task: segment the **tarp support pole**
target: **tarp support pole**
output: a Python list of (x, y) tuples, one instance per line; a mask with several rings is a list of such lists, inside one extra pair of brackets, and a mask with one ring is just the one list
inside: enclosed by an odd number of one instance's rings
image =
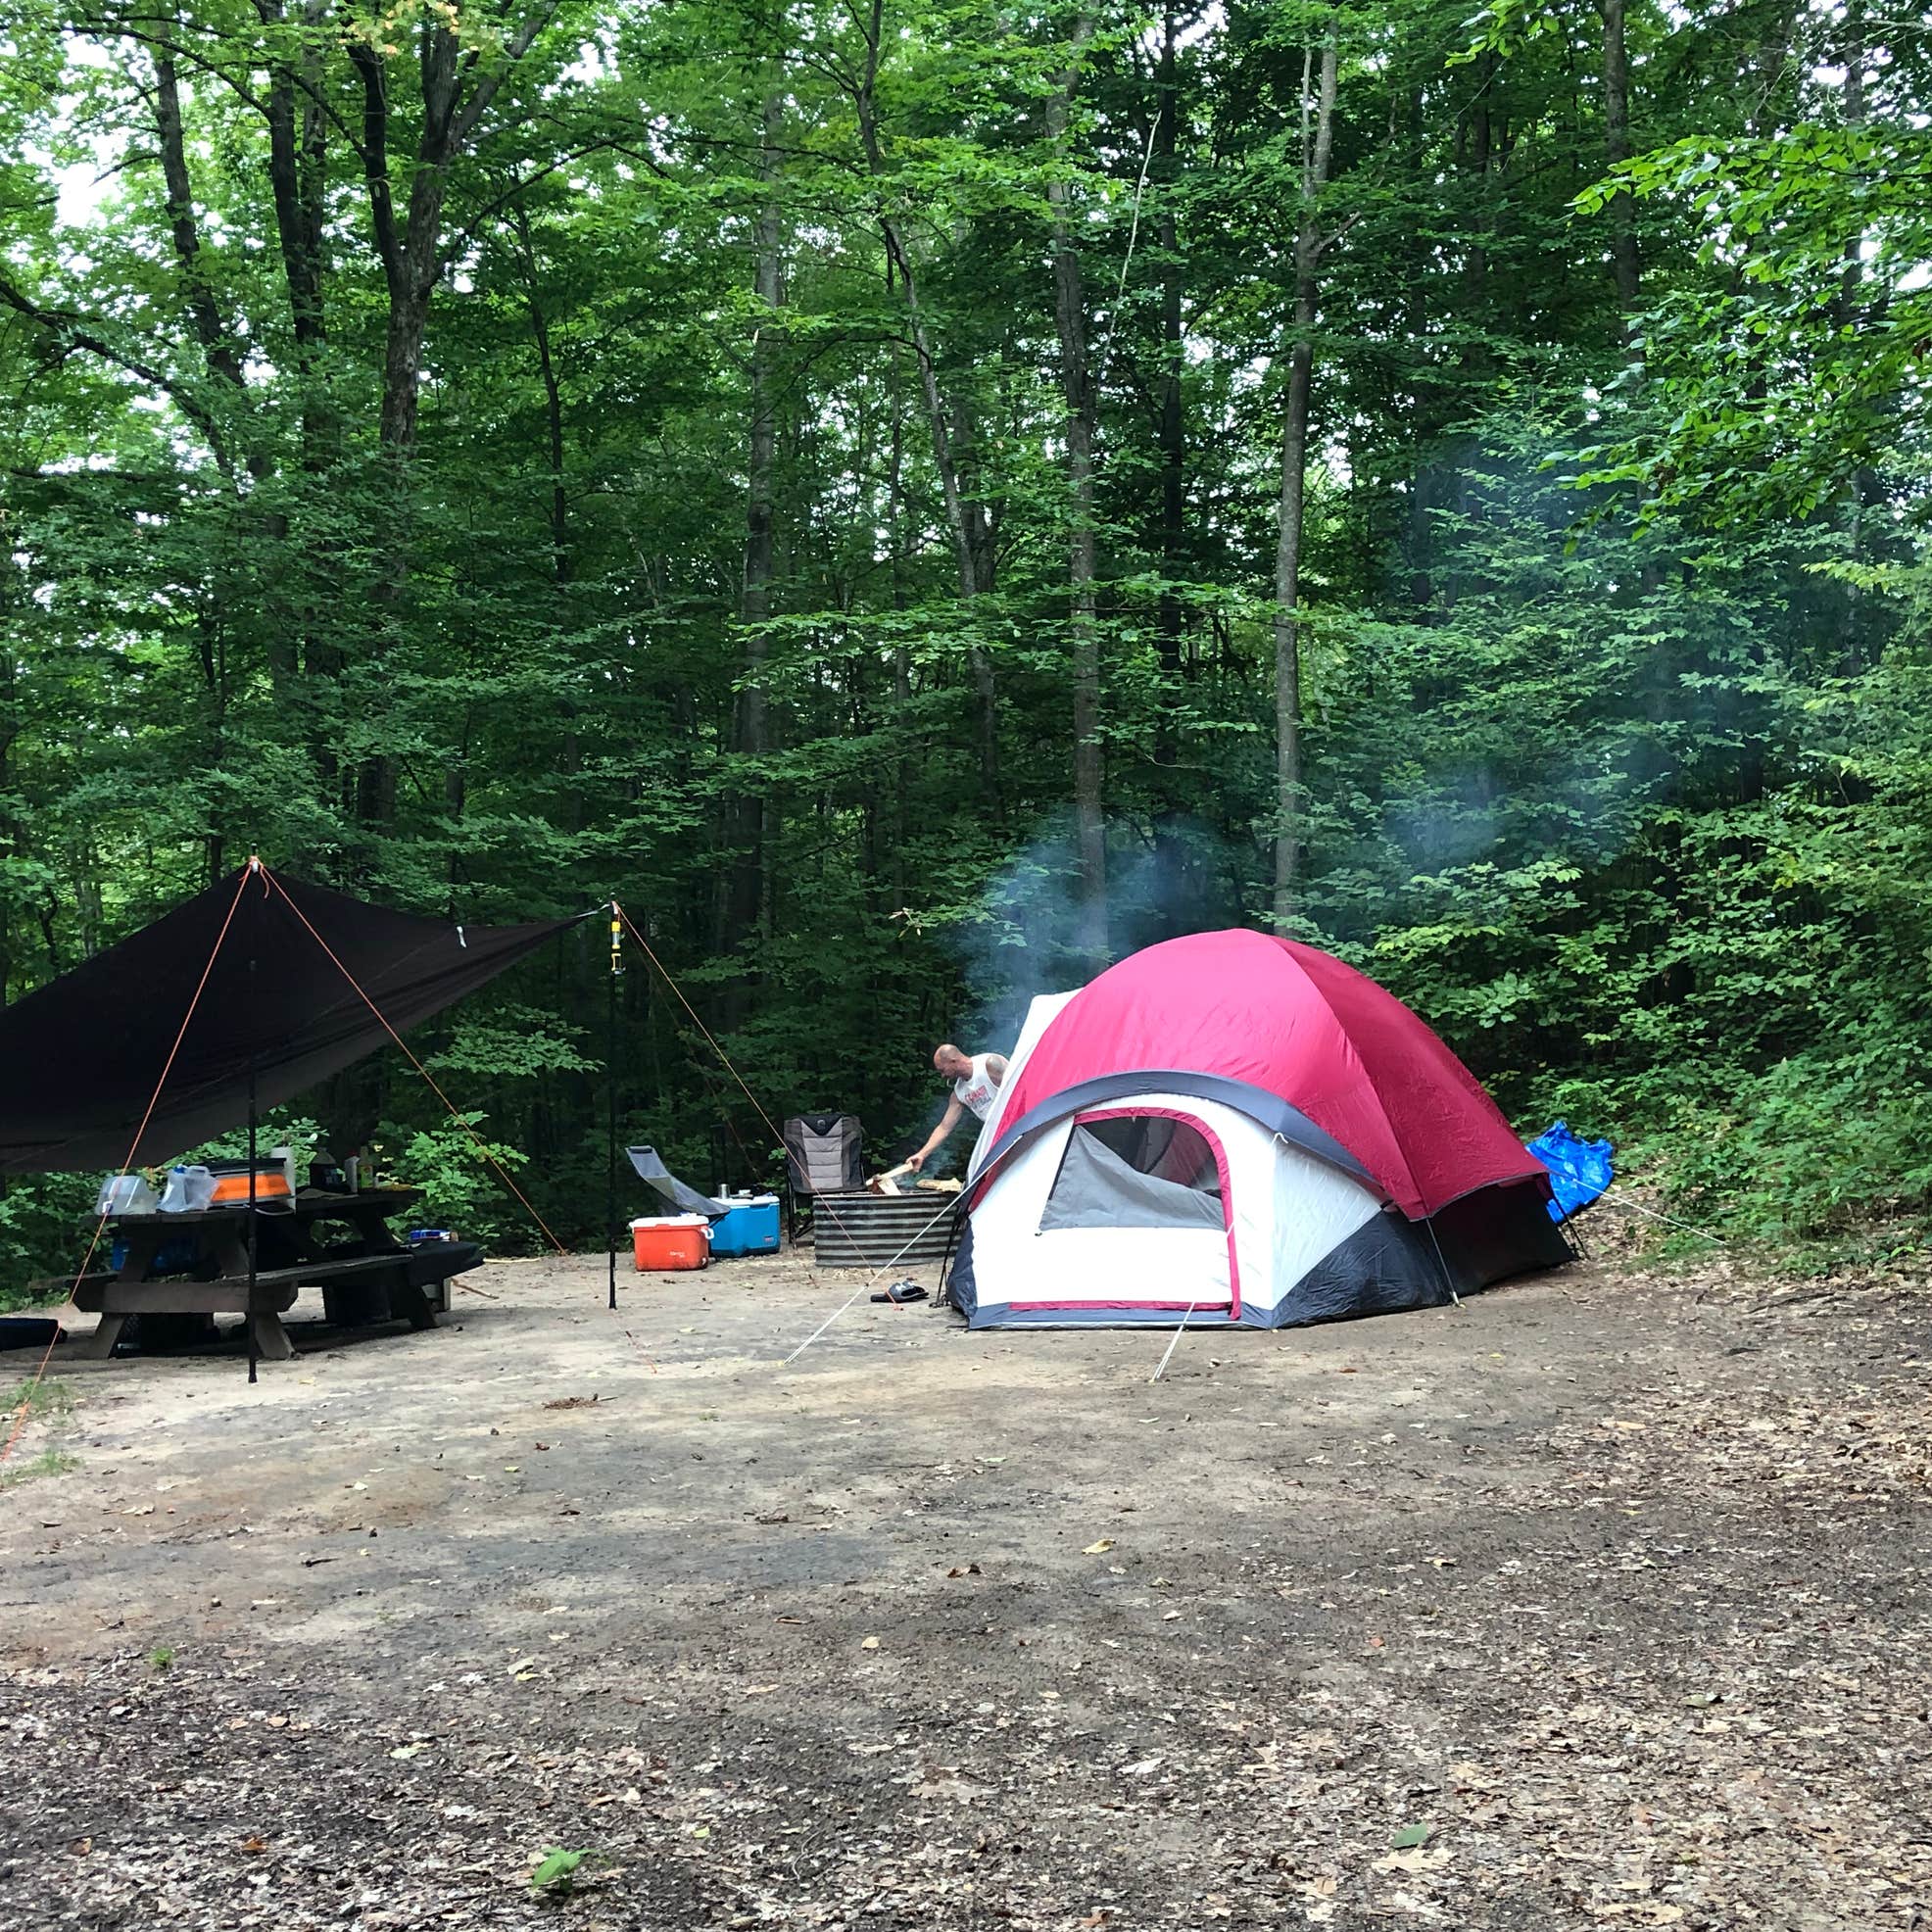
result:
[(608, 1308), (613, 1311), (617, 1309), (617, 1091), (618, 1070), (618, 983), (623, 973), (622, 942), (622, 914), (614, 898), (610, 903), (609, 932), (609, 969), (607, 978), (606, 1100), (606, 1228), (608, 1258)]
[[(257, 1163), (258, 1145), (258, 1103), (256, 1059), (252, 1050), (248, 1062), (247, 1127), (248, 1201), (246, 1244), (248, 1280), (245, 1322), (248, 1355), (248, 1382), (257, 1383), (259, 1355), (256, 1322), (258, 1267)], [(249, 1001), (253, 1020), (257, 994), (257, 959), (252, 952), (249, 962)]]

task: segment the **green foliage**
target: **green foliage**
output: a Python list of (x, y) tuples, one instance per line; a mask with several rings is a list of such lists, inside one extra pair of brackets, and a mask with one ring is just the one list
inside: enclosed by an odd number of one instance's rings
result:
[(424, 1189), (424, 1199), (412, 1213), (423, 1218), (424, 1225), (450, 1227), (468, 1238), (495, 1244), (529, 1245), (529, 1223), (505, 1182), (527, 1164), (529, 1155), (514, 1145), (490, 1139), (475, 1132), (486, 1118), (478, 1111), (411, 1132), (388, 1126), (373, 1150), (379, 1155), (393, 1145), (395, 1180)]

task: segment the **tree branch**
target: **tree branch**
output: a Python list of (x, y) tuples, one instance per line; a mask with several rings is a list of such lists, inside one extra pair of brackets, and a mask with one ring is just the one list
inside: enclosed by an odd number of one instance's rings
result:
[(547, 0), (523, 24), (506, 45), (502, 64), (486, 72), (477, 82), (467, 101), (456, 115), (449, 128), (450, 145), (454, 149), (464, 145), (510, 71), (526, 54), (539, 33), (555, 18), (559, 0)]
[(398, 239), (392, 192), (388, 176), (388, 113), (383, 64), (372, 48), (363, 43), (351, 41), (348, 51), (362, 82), (363, 101), (363, 140), (361, 148), (376, 243), (386, 278), (393, 289), (403, 277), (403, 259)]
[(70, 312), (46, 308), (34, 302), (6, 277), (0, 274), (0, 302), (42, 328), (67, 348), (86, 351), (164, 392), (202, 435), (223, 475), (232, 476), (232, 466), (224, 439), (214, 417), (183, 383), (147, 362), (113, 347), (86, 319)]

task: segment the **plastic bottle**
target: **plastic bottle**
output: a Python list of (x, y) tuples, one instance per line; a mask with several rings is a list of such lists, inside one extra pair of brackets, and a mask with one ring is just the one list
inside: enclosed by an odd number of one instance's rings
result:
[(175, 1171), (184, 1175), (187, 1193), (187, 1206), (194, 1211), (203, 1211), (212, 1204), (217, 1184), (216, 1178), (207, 1166), (196, 1164)]
[(158, 1212), (172, 1213), (188, 1211), (190, 1205), (187, 1181), (187, 1169), (181, 1165), (169, 1169), (159, 1206)]

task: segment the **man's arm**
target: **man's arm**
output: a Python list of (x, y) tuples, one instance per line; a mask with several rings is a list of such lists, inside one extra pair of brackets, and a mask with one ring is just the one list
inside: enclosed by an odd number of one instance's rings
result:
[(988, 1056), (987, 1065), (990, 1080), (996, 1088), (1003, 1086), (1008, 1070), (1008, 1062), (1005, 1056), (994, 1054)]
[(950, 1101), (940, 1123), (926, 1142), (904, 1165), (913, 1172), (920, 1171), (928, 1158), (949, 1135), (964, 1110), (963, 1104), (955, 1095)]

